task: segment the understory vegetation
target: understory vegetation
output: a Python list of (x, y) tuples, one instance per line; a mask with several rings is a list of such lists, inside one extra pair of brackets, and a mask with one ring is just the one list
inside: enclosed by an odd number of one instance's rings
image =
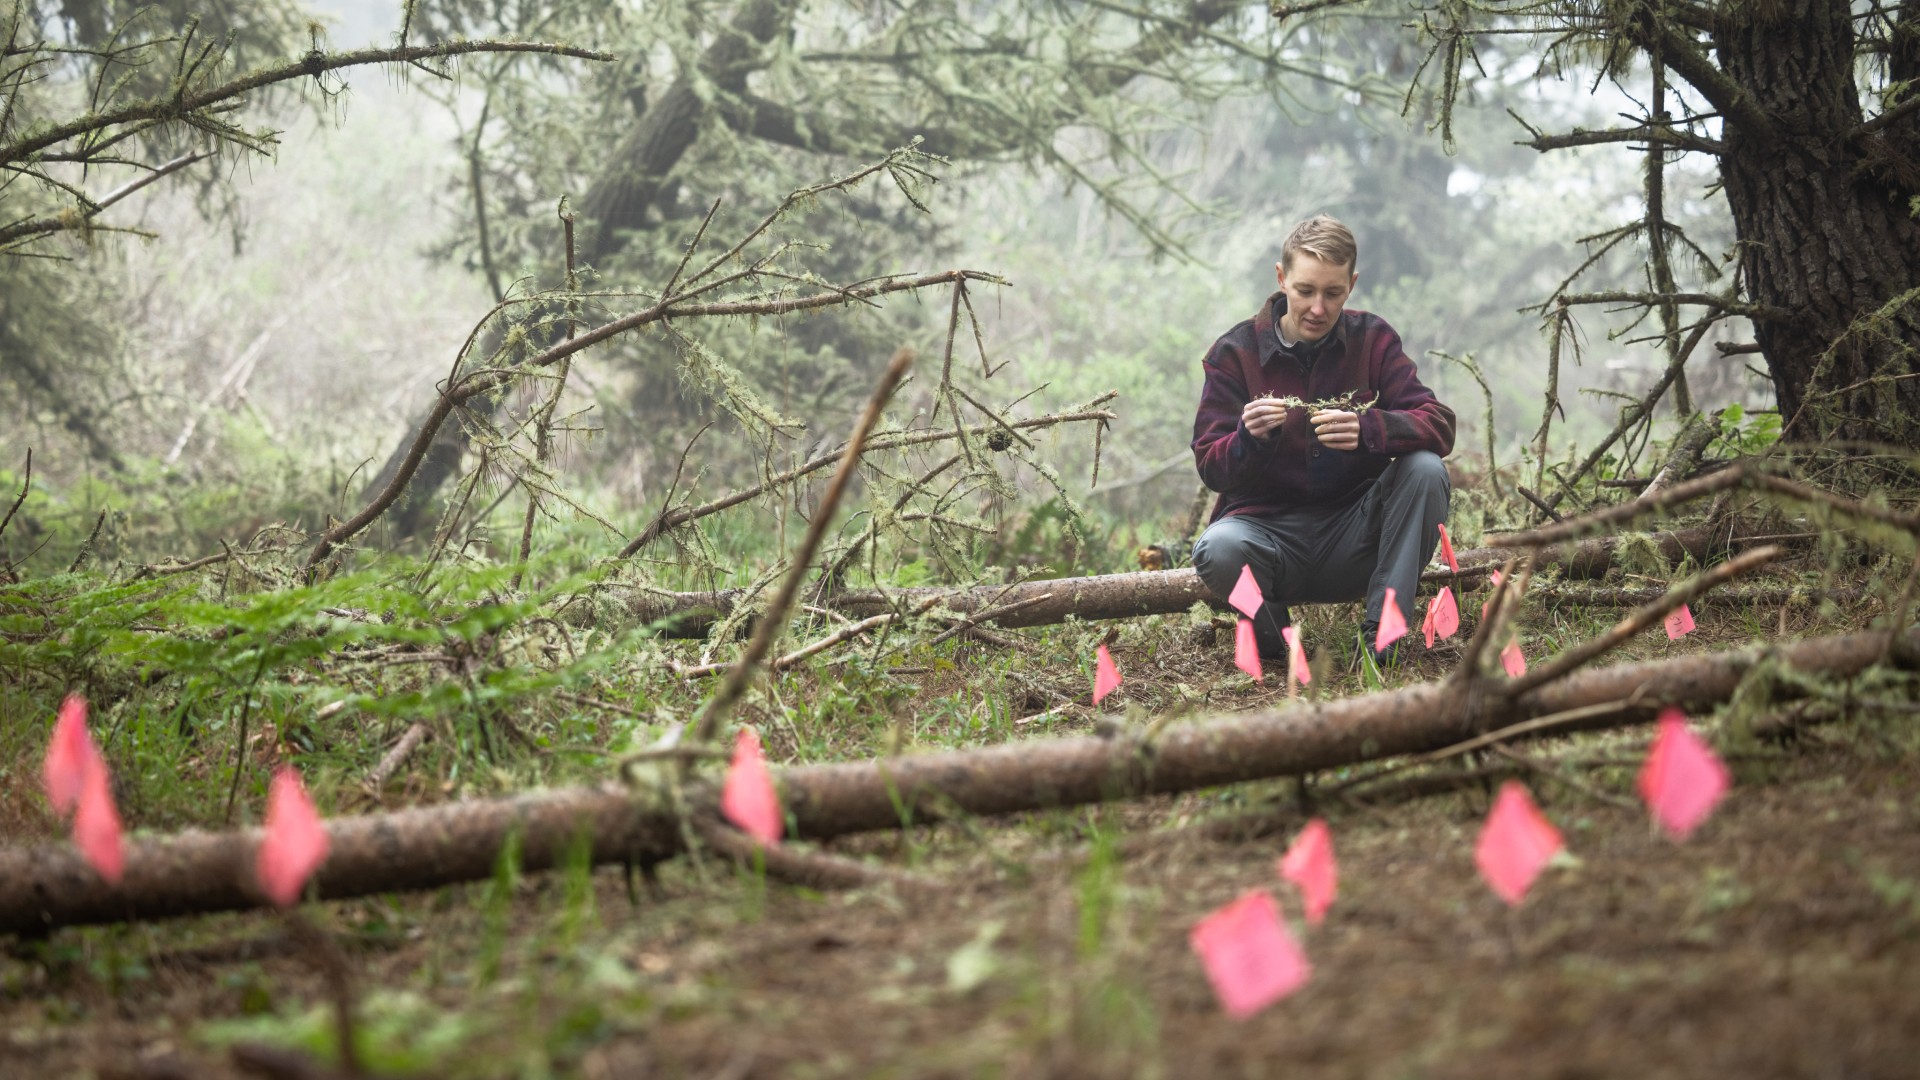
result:
[[(848, 4), (837, 0), (421, 0), (396, 7), (7, 0), (0, 115), (0, 1075), (101, 1077), (1802, 1076), (1906, 1077), (1920, 1052), (1920, 196), (1920, 6), (1907, 2), (1401, 4), (1378, 0)], [(1275, 660), (1251, 678), (1230, 608), (1187, 565), (1215, 498), (1195, 479), (1189, 442), (1208, 344), (1267, 298), (1290, 225), (1326, 210), (1361, 237), (1355, 306), (1382, 314), (1456, 419), (1447, 552), (1426, 569), (1415, 610), (1458, 605), (1457, 633), (1413, 631), (1385, 664), (1360, 640), (1361, 603), (1295, 606), (1308, 682)], [(1299, 990), (1243, 1020), (1222, 1010), (1188, 936), (1200, 918), (1266, 889), (1313, 968)], [(1653, 723), (1671, 705), (1731, 770), (1732, 791), (1683, 842), (1654, 827), (1642, 796)], [(1566, 840), (1524, 900), (1504, 905), (1474, 872), (1480, 826), (1506, 784), (1525, 785)], [(55, 721), (81, 705), (107, 771), (86, 774), (125, 823), (126, 878), (101, 873), (56, 793)], [(262, 891), (250, 863), (285, 777), (301, 777), (335, 845), (295, 904)], [(1340, 891), (1322, 923), (1276, 873), (1290, 840), (1316, 819), (1332, 827)], [(757, 740), (772, 768), (784, 841), (769, 846), (727, 809), (730, 749)]]

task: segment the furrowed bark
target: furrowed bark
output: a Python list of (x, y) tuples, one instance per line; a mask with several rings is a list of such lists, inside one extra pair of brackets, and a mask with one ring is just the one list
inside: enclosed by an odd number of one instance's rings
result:
[[(1071, 616), (1089, 621), (1185, 612), (1197, 601), (1224, 610), (1224, 602), (1212, 594), (1191, 568), (1024, 582), (1013, 586), (992, 585), (967, 588), (919, 587), (890, 590), (852, 590), (825, 597), (822, 604), (851, 618), (862, 619), (892, 612), (909, 612), (933, 601), (963, 615), (1034, 600), (989, 622), (1003, 628), (1056, 624)], [(638, 593), (629, 602), (629, 612), (643, 622), (657, 623), (665, 636), (702, 637), (742, 600), (745, 589), (711, 591)], [(1535, 565), (1559, 566), (1567, 579), (1589, 579), (1604, 576), (1622, 539), (1608, 536), (1549, 548)], [(1727, 546), (1723, 533), (1701, 526), (1653, 535), (1653, 542), (1671, 563), (1686, 555), (1701, 563)], [(1527, 549), (1514, 547), (1492, 547), (1459, 552), (1460, 574), (1444, 571), (1426, 573), (1423, 580), (1437, 586), (1482, 577)], [(1730, 546), (1737, 550), (1742, 544), (1737, 537)]]
[[(965, 815), (991, 815), (1084, 804), (1315, 772), (1381, 758), (1431, 752), (1499, 727), (1585, 708), (1589, 713), (1545, 730), (1560, 733), (1646, 723), (1666, 704), (1696, 710), (1725, 701), (1751, 667), (1770, 654), (1801, 670), (1844, 679), (1878, 662), (1890, 645), (1887, 633), (1871, 632), (1584, 671), (1508, 700), (1445, 683), (1231, 716), (1172, 728), (1155, 741), (1092, 737), (1021, 741), (979, 750), (786, 769), (777, 778), (799, 837), (823, 838)], [(621, 789), (576, 789), (328, 821), (333, 850), (311, 887), (320, 898), (340, 898), (486, 879), (509, 832), (518, 831), (526, 870), (550, 868), (577, 837), (589, 837), (595, 862), (658, 860), (679, 852), (683, 833), (672, 814), (642, 806)], [(130, 844), (122, 886), (109, 886), (66, 844), (0, 851), (0, 933), (35, 933), (69, 925), (177, 916), (261, 906), (251, 870), (259, 829), (219, 834), (191, 833)], [(692, 813), (710, 813), (715, 795), (710, 785), (690, 790)], [(1898, 645), (1920, 650), (1920, 630), (1908, 630)]]

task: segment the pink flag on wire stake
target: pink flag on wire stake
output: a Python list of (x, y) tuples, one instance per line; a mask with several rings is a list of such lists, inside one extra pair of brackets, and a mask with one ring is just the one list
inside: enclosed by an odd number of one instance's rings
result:
[(56, 813), (64, 815), (71, 813), (80, 802), (91, 771), (104, 768), (102, 756), (92, 740), (86, 724), (87, 708), (85, 700), (78, 695), (70, 695), (62, 702), (43, 765), (43, 778), (46, 794)]
[(1329, 827), (1323, 818), (1315, 817), (1299, 833), (1279, 863), (1278, 869), (1282, 877), (1296, 886), (1301, 892), (1305, 916), (1310, 924), (1321, 924), (1325, 912), (1337, 895), (1337, 868), (1333, 852)]
[(1706, 743), (1688, 728), (1683, 711), (1671, 706), (1660, 715), (1658, 731), (1638, 778), (1638, 790), (1665, 832), (1675, 841), (1685, 840), (1708, 817), (1731, 785), (1730, 771)]
[(1448, 530), (1444, 524), (1440, 524), (1438, 528), (1439, 534), (1440, 549), (1443, 559), (1450, 571), (1457, 574), (1460, 570)]
[(1521, 677), (1526, 673), (1527, 667), (1526, 661), (1518, 640), (1515, 639), (1508, 644), (1501, 654), (1500, 658), (1504, 669), (1509, 677), (1516, 679)]
[(118, 885), (122, 879), (124, 868), (124, 852), (121, 821), (111, 791), (108, 772), (102, 760), (88, 771), (73, 824), (73, 839), (86, 861), (110, 884)]
[(1459, 618), (1457, 604), (1450, 587), (1443, 586), (1437, 595), (1430, 600), (1427, 609), (1430, 626), (1427, 645), (1431, 648), (1434, 637), (1443, 638), (1452, 636), (1459, 629)]
[(742, 727), (737, 734), (732, 758), (722, 789), (721, 808), (725, 817), (737, 827), (767, 847), (777, 845), (783, 834), (784, 820), (757, 734), (750, 728)]
[(1509, 905), (1519, 905), (1542, 869), (1563, 846), (1561, 834), (1541, 813), (1524, 785), (1513, 779), (1503, 784), (1480, 834), (1475, 851), (1476, 864), (1489, 886)]
[(73, 814), (72, 839), (83, 857), (107, 882), (117, 885), (122, 879), (124, 864), (122, 824), (112, 793), (107, 763), (87, 729), (87, 706), (84, 698), (76, 694), (63, 700), (43, 765), (43, 782), (50, 803), (59, 815)]
[(1098, 705), (1101, 700), (1121, 685), (1122, 678), (1105, 644), (1097, 646), (1096, 657), (1096, 669), (1093, 690), (1093, 704)]
[(1669, 640), (1675, 640), (1695, 630), (1695, 622), (1688, 605), (1684, 604), (1667, 615), (1664, 621), (1664, 627)]
[(1210, 983), (1223, 1009), (1236, 1020), (1243, 1020), (1300, 989), (1311, 977), (1311, 966), (1299, 944), (1281, 920), (1275, 900), (1264, 890), (1252, 890), (1201, 919), (1189, 933), (1190, 946), (1200, 958)]
[(1406, 635), (1408, 628), (1404, 617), (1397, 603), (1396, 590), (1389, 585), (1385, 590), (1384, 601), (1374, 646), (1376, 652), (1384, 650), (1393, 642)]
[(283, 764), (275, 773), (270, 783), (265, 820), (265, 834), (257, 854), (256, 876), (268, 898), (277, 906), (287, 908), (295, 905), (312, 874), (325, 860), (330, 844), (329, 837), (297, 771)]
[(1309, 684), (1312, 678), (1298, 629), (1290, 625), (1281, 630), (1288, 647), (1288, 677), (1290, 686), (1296, 680), (1303, 685)]
[(1263, 682), (1263, 672), (1252, 622), (1247, 619), (1240, 619), (1237, 624), (1235, 642), (1235, 664), (1257, 682)]
[(1242, 571), (1228, 599), (1229, 604), (1249, 619), (1255, 618), (1264, 601), (1263, 594), (1252, 574), (1250, 566), (1244, 564)]
[[(1500, 586), (1502, 579), (1501, 571), (1495, 570), (1490, 574), (1491, 590), (1497, 592)], [(1491, 603), (1491, 598), (1483, 602), (1481, 610), (1481, 619), (1485, 619)]]

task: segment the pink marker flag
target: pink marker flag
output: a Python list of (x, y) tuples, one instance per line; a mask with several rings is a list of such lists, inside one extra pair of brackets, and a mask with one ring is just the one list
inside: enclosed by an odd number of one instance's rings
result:
[(1315, 817), (1303, 828), (1279, 863), (1280, 875), (1300, 890), (1306, 917), (1310, 924), (1321, 924), (1325, 912), (1337, 895), (1337, 868), (1333, 852), (1329, 827), (1323, 818)]
[(1297, 627), (1289, 625), (1282, 630), (1288, 649), (1288, 678), (1290, 684), (1296, 680), (1303, 685), (1310, 684), (1312, 676)]
[(1517, 679), (1524, 675), (1527, 669), (1526, 659), (1516, 638), (1508, 644), (1501, 654), (1500, 658), (1504, 669), (1509, 677)]
[(1490, 572), (1490, 583), (1492, 588), (1498, 589), (1503, 581), (1503, 575), (1501, 571), (1496, 569)]
[[(1427, 612), (1434, 622), (1434, 633), (1441, 638), (1451, 638), (1459, 628), (1459, 603), (1453, 602), (1453, 590), (1448, 586), (1440, 586), (1440, 592), (1427, 602)], [(1432, 642), (1427, 642), (1427, 648), (1432, 648)]]
[(1664, 621), (1665, 631), (1670, 640), (1675, 640), (1695, 630), (1695, 622), (1688, 606), (1684, 604), (1668, 614)]
[(721, 808), (725, 817), (737, 827), (764, 845), (777, 845), (783, 833), (784, 821), (770, 773), (766, 765), (758, 736), (752, 729), (742, 727), (737, 735), (733, 755), (722, 789)]
[(97, 761), (86, 775), (73, 826), (73, 839), (85, 859), (110, 884), (120, 884), (124, 869), (124, 851), (122, 837), (122, 825), (111, 791), (109, 775), (103, 761)]
[(1096, 667), (1093, 690), (1093, 704), (1098, 705), (1102, 699), (1120, 686), (1122, 679), (1105, 644), (1097, 646)]
[(1251, 572), (1250, 566), (1243, 565), (1242, 572), (1228, 599), (1229, 604), (1249, 619), (1255, 618), (1264, 601), (1263, 595)]
[(1240, 619), (1237, 624), (1235, 643), (1235, 664), (1257, 682), (1263, 681), (1263, 673), (1252, 622), (1247, 619)]
[(103, 760), (86, 727), (87, 708), (85, 700), (77, 695), (70, 695), (62, 702), (43, 765), (43, 780), (48, 799), (57, 813), (63, 816), (72, 812), (80, 802), (89, 777), (94, 770), (104, 771)]
[(1639, 792), (1669, 836), (1677, 841), (1686, 839), (1711, 813), (1731, 785), (1730, 772), (1708, 745), (1687, 727), (1684, 712), (1671, 706), (1661, 714), (1658, 731), (1638, 779)]
[(1444, 561), (1452, 572), (1459, 573), (1459, 566), (1447, 528), (1443, 523), (1438, 526), (1441, 553)]
[(296, 904), (309, 878), (325, 859), (329, 849), (329, 837), (299, 775), (292, 767), (283, 765), (275, 772), (269, 787), (265, 821), (265, 834), (257, 854), (256, 876), (267, 897), (279, 907), (286, 908)]
[(1276, 903), (1266, 890), (1252, 890), (1200, 920), (1190, 932), (1189, 943), (1202, 962), (1208, 978), (1223, 1009), (1235, 1019), (1245, 1019), (1298, 990), (1311, 977), (1311, 966), (1299, 944), (1281, 920)]
[(1404, 636), (1408, 630), (1404, 617), (1397, 603), (1396, 590), (1389, 585), (1385, 590), (1384, 601), (1374, 646), (1376, 651), (1384, 650), (1393, 642)]
[(1519, 904), (1543, 868), (1563, 846), (1561, 834), (1540, 812), (1524, 785), (1510, 779), (1502, 787), (1480, 834), (1475, 853), (1476, 864), (1487, 883), (1509, 905)]

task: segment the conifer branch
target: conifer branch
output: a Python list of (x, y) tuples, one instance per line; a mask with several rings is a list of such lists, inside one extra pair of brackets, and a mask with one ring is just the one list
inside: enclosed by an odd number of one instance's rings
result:
[(344, 52), (311, 51), (298, 60), (275, 67), (251, 71), (226, 82), (190, 91), (184, 82), (173, 95), (142, 99), (105, 112), (90, 112), (62, 123), (30, 129), (28, 134), (0, 146), (0, 165), (34, 159), (40, 152), (72, 139), (127, 124), (149, 121), (197, 123), (214, 107), (232, 103), (250, 92), (274, 84), (359, 66), (394, 63), (414, 63), (480, 53), (532, 53), (608, 62), (618, 59), (612, 54), (554, 43), (479, 40), (444, 42), (436, 45), (362, 49)]

